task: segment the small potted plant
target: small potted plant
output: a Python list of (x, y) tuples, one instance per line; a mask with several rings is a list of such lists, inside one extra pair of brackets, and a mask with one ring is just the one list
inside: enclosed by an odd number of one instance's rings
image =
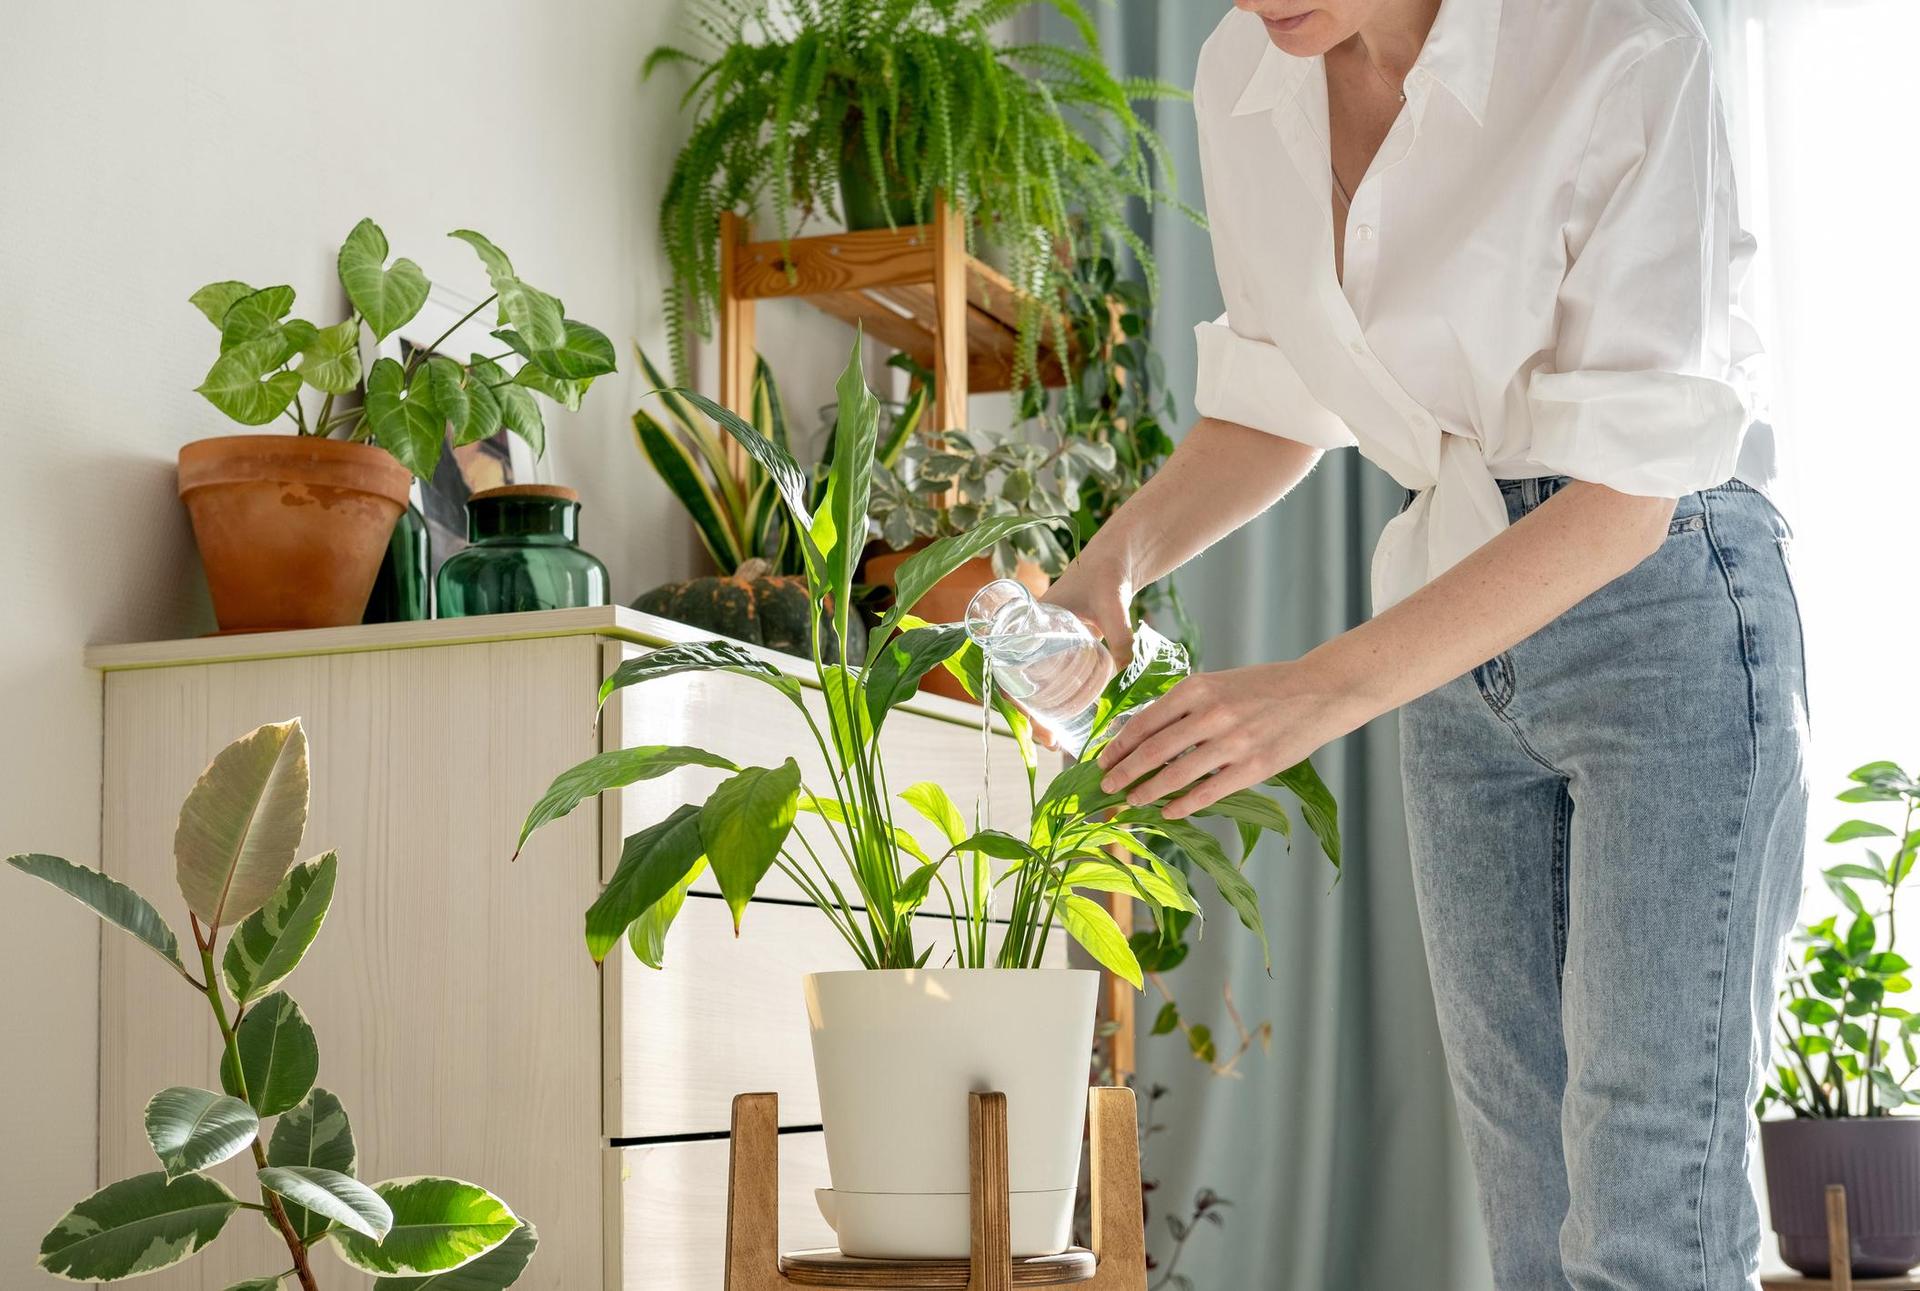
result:
[[(44, 854), (15, 854), (8, 865), (55, 886), (149, 948), (169, 972), (205, 999), (222, 1051), (219, 1091), (179, 1085), (158, 1091), (144, 1108), (144, 1123), (159, 1168), (110, 1184), (75, 1205), (43, 1238), (38, 1263), (48, 1275), (80, 1282), (115, 1282), (176, 1265), (216, 1239), (233, 1217), (249, 1211), (274, 1228), (288, 1250), (277, 1273), (240, 1283), (230, 1291), (272, 1291), (292, 1277), (303, 1291), (320, 1287), (312, 1256), (323, 1245), (362, 1275), (480, 1291), (501, 1291), (515, 1283), (535, 1252), (535, 1229), (484, 1187), (447, 1177), (416, 1176), (369, 1184), (358, 1180), (355, 1138), (340, 1099), (317, 1083), (320, 1051), (305, 1014), (282, 987), (320, 932), (334, 892), (339, 861), (332, 851), (295, 865), (309, 810), (308, 744), (299, 719), (258, 727), (219, 753), (188, 794), (174, 839), (178, 881), (192, 928), (194, 963), (183, 958), (174, 930), (145, 897), (99, 871)], [(258, 1201), (240, 1197), (205, 1171), (244, 1153), (252, 1156)]]
[(646, 61), (649, 74), (667, 64), (689, 64), (698, 74), (682, 103), (695, 121), (661, 199), (661, 236), (673, 279), (666, 297), (675, 371), (685, 375), (685, 320), (690, 311), (699, 334), (707, 336), (720, 291), (719, 215), (769, 205), (783, 241), (808, 217), (837, 210), (850, 228), (926, 223), (939, 200), (953, 203), (985, 242), (1006, 252), (1010, 277), (1030, 295), (1020, 320), (1014, 385), (1033, 376), (1037, 338), (1046, 318), (1037, 301), (1058, 298), (1085, 228), (1093, 244), (1148, 255), (1126, 220), (1132, 199), (1153, 200), (1168, 172), (1163, 144), (1131, 106), (1141, 99), (1185, 97), (1167, 83), (1115, 76), (1099, 57), (1095, 27), (1079, 0), (1050, 0), (1048, 7), (1072, 20), (1080, 46), (1003, 43), (993, 30), (1038, 0), (909, 0), (883, 5), (804, 0), (791, 7), (764, 0), (701, 7), (694, 46), (659, 48)]
[[(596, 794), (694, 764), (730, 773), (703, 803), (688, 803), (627, 840), (620, 865), (586, 915), (587, 948), (599, 960), (625, 939), (644, 963), (660, 966), (665, 936), (695, 878), (710, 871), (738, 924), (764, 875), (777, 868), (810, 896), (862, 965), (862, 970), (813, 974), (806, 991), (834, 1190), (826, 1200), (844, 1252), (883, 1258), (966, 1254), (967, 1156), (963, 1093), (982, 1081), (1009, 1094), (1014, 1248), (1026, 1255), (1060, 1251), (1068, 1239), (1081, 1140), (1097, 981), (1092, 972), (1040, 969), (1056, 934), (1072, 938), (1096, 961), (1139, 987), (1142, 975), (1133, 950), (1098, 895), (1118, 891), (1143, 899), (1155, 918), (1200, 910), (1183, 874), (1155, 857), (1145, 840), (1172, 840), (1264, 943), (1257, 896), (1235, 860), (1202, 825), (1101, 789), (1098, 763), (1082, 762), (1040, 786), (1028, 718), (997, 696), (991, 701), (1025, 754), (1032, 814), (1014, 830), (981, 826), (937, 783), (888, 789), (881, 750), (888, 716), (932, 669), (945, 667), (982, 693), (982, 659), (961, 625), (928, 623), (912, 615), (927, 588), (1010, 535), (1045, 523), (1037, 516), (997, 516), (935, 541), (900, 564), (894, 604), (870, 634), (866, 663), (857, 667), (813, 659), (821, 706), (794, 676), (725, 640), (664, 647), (624, 663), (600, 687), (601, 702), (617, 690), (687, 671), (727, 671), (769, 685), (804, 713), (827, 776), (809, 782), (795, 758), (745, 768), (709, 751), (674, 746), (613, 750), (561, 774), (527, 817), (520, 841)], [(838, 431), (821, 509), (814, 511), (807, 480), (789, 455), (743, 420), (688, 390), (675, 392), (735, 437), (775, 483), (801, 546), (812, 606), (845, 627), (856, 563), (867, 534), (878, 408), (860, 375), (857, 347), (840, 385)], [(1144, 648), (1102, 694), (1093, 727), (1095, 744), (1116, 719), (1168, 690), (1185, 672), (1182, 651)], [(1244, 850), (1265, 830), (1290, 827), (1279, 802), (1245, 789), (1203, 811), (1235, 824)], [(1336, 828), (1332, 799), (1305, 762), (1273, 780), (1301, 799), (1309, 826), (1327, 838)], [(895, 821), (906, 810), (930, 820), (949, 846), (932, 854)], [(798, 814), (815, 815), (831, 843), (816, 847), (793, 826)]]
[(1920, 1101), (1916, 1044), (1920, 1015), (1892, 1002), (1911, 989), (1909, 960), (1895, 951), (1897, 899), (1920, 851), (1915, 815), (1920, 806), (1920, 784), (1894, 763), (1881, 761), (1858, 768), (1839, 798), (1843, 802), (1888, 804), (1898, 825), (1849, 819), (1829, 835), (1830, 844), (1863, 843), (1861, 858), (1829, 866), (1822, 875), (1843, 911), (1801, 927), (1780, 999), (1778, 1053), (1758, 1111), (1779, 1107), (1792, 1118), (1763, 1120), (1760, 1127), (1771, 1215), (1784, 1262), (1811, 1277), (1825, 1276), (1829, 1268), (1825, 1190), (1836, 1183), (1845, 1187), (1855, 1276), (1896, 1277), (1920, 1263), (1920, 1118), (1898, 1114)]
[(445, 336), (399, 360), (388, 356), (363, 364), (363, 339), (383, 340), (413, 319), (427, 301), (430, 283), (413, 260), (388, 258), (388, 241), (372, 220), (362, 220), (349, 234), (337, 257), (338, 276), (351, 308), (346, 318), (325, 328), (291, 316), (296, 294), (287, 285), (258, 288), (233, 280), (211, 283), (190, 300), (219, 332), (219, 354), (197, 391), (229, 418), (249, 428), (287, 419), (294, 435), (237, 435), (194, 441), (179, 450), (179, 490), (191, 517), (220, 627), (224, 632), (334, 626), (359, 622), (413, 478), (431, 479), (449, 430), (456, 444), (477, 442), (506, 427), (543, 453), (545, 425), (536, 394), (575, 410), (592, 380), (616, 369), (612, 345), (598, 330), (566, 316), (561, 301), (520, 279), (506, 255), (481, 234), (462, 229), (451, 235), (472, 245), (486, 268), (493, 291), (460, 322), (496, 305), (500, 352), (459, 361), (435, 352)]

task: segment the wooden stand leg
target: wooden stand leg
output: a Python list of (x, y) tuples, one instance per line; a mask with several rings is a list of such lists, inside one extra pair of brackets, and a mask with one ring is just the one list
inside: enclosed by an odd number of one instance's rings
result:
[(967, 1291), (1011, 1291), (1012, 1283), (1009, 1176), (1006, 1096), (1000, 1092), (978, 1093), (969, 1094), (970, 1192), (970, 1274)]
[(1146, 1286), (1146, 1261), (1135, 1091), (1125, 1087), (1098, 1087), (1090, 1092), (1091, 1243), (1098, 1262), (1095, 1278), (1083, 1285), (1094, 1291), (1143, 1291)]
[(1829, 1246), (1829, 1280), (1833, 1291), (1852, 1291), (1851, 1260), (1851, 1245), (1844, 1185), (1828, 1185), (1825, 1193)]
[(788, 1284), (779, 1271), (778, 1160), (777, 1095), (770, 1093), (737, 1095), (732, 1104), (726, 1258), (724, 1284), (726, 1291), (782, 1291)]
[(933, 287), (936, 313), (934, 414), (933, 434), (967, 428), (968, 373), (966, 244), (964, 219), (942, 196), (936, 203), (933, 226), (934, 252)]
[[(741, 294), (738, 283), (739, 249), (747, 242), (748, 222), (733, 212), (720, 213), (720, 266), (722, 294), (719, 324), (719, 403), (743, 418), (750, 419), (753, 380), (756, 364), (755, 301)], [(729, 467), (736, 479), (744, 479), (746, 471), (746, 451), (730, 436), (724, 436), (724, 447)]]

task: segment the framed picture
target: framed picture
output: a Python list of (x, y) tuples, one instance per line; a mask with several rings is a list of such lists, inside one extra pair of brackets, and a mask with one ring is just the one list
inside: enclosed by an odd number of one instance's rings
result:
[[(446, 559), (467, 545), (465, 503), (473, 493), (505, 484), (537, 482), (538, 464), (526, 442), (503, 429), (487, 439), (455, 448), (450, 432), (443, 441), (440, 459), (431, 483), (413, 482), (413, 503), (424, 515), (429, 531), (431, 559), (430, 580)], [(490, 334), (495, 324), (492, 305), (474, 314), (480, 302), (436, 284), (431, 287), (427, 301), (416, 317), (379, 343), (379, 354), (404, 363), (433, 346), (432, 352), (465, 364), (472, 354), (496, 355), (505, 347)]]

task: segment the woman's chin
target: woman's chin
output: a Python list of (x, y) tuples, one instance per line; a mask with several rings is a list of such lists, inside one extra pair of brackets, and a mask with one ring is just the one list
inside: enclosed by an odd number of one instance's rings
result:
[(1279, 21), (1262, 19), (1271, 43), (1284, 52), (1297, 57), (1314, 57), (1323, 54), (1338, 41), (1331, 19), (1322, 11), (1316, 9)]

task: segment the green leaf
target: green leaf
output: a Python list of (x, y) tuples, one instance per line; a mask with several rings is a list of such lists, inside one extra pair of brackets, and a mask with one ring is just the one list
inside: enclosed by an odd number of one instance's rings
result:
[(1259, 938), (1266, 966), (1271, 969), (1270, 949), (1259, 910), (1257, 893), (1227, 857), (1217, 841), (1203, 828), (1187, 820), (1166, 820), (1153, 808), (1133, 808), (1120, 813), (1115, 819), (1130, 823), (1138, 822), (1146, 829), (1172, 841), (1213, 880), (1220, 893), (1247, 928)]
[(1830, 833), (1825, 841), (1829, 843), (1842, 843), (1865, 837), (1896, 837), (1895, 831), (1881, 824), (1855, 819), (1844, 822)]
[(778, 768), (747, 767), (717, 787), (700, 809), (699, 828), (710, 867), (731, 910), (736, 934), (748, 900), (784, 845), (796, 814), (801, 774), (796, 762), (790, 757)]
[(471, 417), (472, 402), (465, 385), (465, 374), (460, 365), (444, 356), (435, 355), (426, 359), (419, 370), (414, 383), (424, 383), (428, 404), (457, 442), (464, 437)]
[(337, 854), (330, 852), (292, 868), (268, 902), (234, 929), (223, 958), (224, 978), (236, 1002), (245, 1005), (266, 994), (290, 975), (316, 937), (330, 905), (337, 869)]
[(1130, 660), (1126, 668), (1109, 680), (1097, 702), (1086, 753), (1090, 756), (1112, 733), (1114, 717), (1137, 710), (1164, 694), (1191, 672), (1191, 665), (1185, 648), (1167, 639), (1146, 623), (1135, 631)]
[(190, 1086), (176, 1086), (160, 1091), (148, 1102), (143, 1116), (148, 1139), (169, 1179), (209, 1168), (245, 1150), (257, 1138), (260, 1122), (253, 1109), (240, 1100)]
[(583, 801), (602, 792), (662, 776), (685, 766), (699, 766), (732, 771), (739, 769), (730, 759), (689, 746), (639, 746), (606, 751), (560, 774), (530, 812), (520, 833), (515, 856), (535, 830), (568, 815)]
[(742, 446), (778, 488), (797, 529), (803, 533), (812, 530), (814, 519), (810, 504), (810, 481), (789, 453), (736, 414), (702, 395), (688, 389), (677, 388), (667, 393), (696, 407)]
[(1290, 839), (1291, 821), (1284, 810), (1270, 798), (1252, 789), (1244, 789), (1234, 792), (1194, 815), (1224, 817), (1249, 828), (1242, 831), (1242, 860), (1251, 852), (1253, 840), (1263, 831), (1273, 832)]
[(938, 539), (902, 562), (895, 574), (895, 603), (882, 620), (876, 635), (884, 639), (914, 607), (922, 596), (944, 577), (1014, 533), (1055, 522), (1055, 518), (1028, 516), (999, 516), (986, 519), (966, 532)]
[(1825, 876), (1835, 879), (1856, 879), (1873, 882), (1885, 882), (1885, 876), (1879, 871), (1864, 865), (1849, 863), (1844, 863), (1827, 868), (1822, 872)]
[(899, 793), (898, 797), (941, 831), (951, 845), (959, 846), (967, 836), (968, 829), (963, 815), (946, 790), (936, 782), (918, 782)]
[(418, 265), (406, 258), (395, 259), (390, 269), (385, 264), (389, 250), (385, 234), (369, 219), (362, 219), (349, 234), (336, 258), (339, 278), (352, 305), (365, 320), (377, 339), (384, 339), (416, 316), (430, 293), (428, 280)]
[(644, 457), (694, 522), (703, 543), (721, 569), (733, 570), (744, 560), (746, 536), (735, 531), (729, 523), (730, 515), (710, 484), (693, 449), (643, 409), (633, 412), (632, 421), (636, 440)]
[(1872, 916), (1863, 913), (1856, 915), (1848, 933), (1846, 947), (1847, 954), (1851, 957), (1860, 957), (1871, 951), (1876, 941), (1876, 927)]
[(305, 383), (326, 393), (347, 395), (358, 387), (361, 377), (361, 365), (359, 351), (359, 321), (351, 317), (337, 324), (318, 330), (311, 342), (300, 351), (300, 361), (295, 370)]
[(923, 676), (952, 656), (966, 640), (966, 631), (960, 624), (914, 628), (888, 640), (869, 661), (865, 676), (866, 703), (871, 724), (876, 733), (890, 710), (913, 697)]
[(162, 1269), (185, 1260), (217, 1237), (240, 1204), (233, 1194), (213, 1179), (193, 1173), (171, 1180), (158, 1170), (111, 1184), (76, 1205), (43, 1237), (37, 1264), (49, 1274), (74, 1281), (114, 1281)]
[(480, 1257), (455, 1269), (418, 1278), (387, 1279), (380, 1284), (380, 1291), (501, 1291), (513, 1285), (527, 1267), (537, 1247), (537, 1234), (533, 1225), (523, 1221), (505, 1241)]
[[(463, 446), (489, 438), (499, 431), (503, 424), (501, 405), (491, 385), (505, 381), (505, 374), (495, 365), (478, 355), (473, 355), (468, 370), (468, 379), (465, 387), (469, 405), (469, 413), (466, 428), (454, 438), (455, 446)], [(487, 375), (484, 369), (491, 369), (494, 376)]]
[(1865, 908), (1862, 900), (1843, 879), (1823, 873), (1823, 881), (1836, 898), (1856, 916), (1865, 915)]
[(977, 832), (959, 841), (952, 849), (957, 852), (976, 852), (996, 859), (1025, 862), (1036, 858), (1036, 850), (1027, 842), (1003, 831), (989, 829)]
[(231, 1051), (223, 1055), (220, 1069), (223, 1088), (231, 1095), (244, 1098), (261, 1116), (275, 1116), (293, 1109), (305, 1099), (313, 1088), (318, 1069), (317, 1041), (308, 1021), (296, 1003), (282, 992), (267, 996), (245, 1014), (238, 1028), (239, 1070), (235, 1071)]
[(665, 819), (628, 837), (615, 873), (586, 913), (586, 942), (595, 962), (600, 962), (628, 927), (692, 876), (705, 859), (706, 849), (701, 836), (700, 806), (684, 803)]
[(261, 908), (274, 893), (292, 863), (307, 821), (309, 790), (307, 740), (298, 718), (257, 728), (222, 750), (199, 778), (182, 806), (174, 839), (177, 879), (188, 906), (210, 930), (239, 921)]
[(560, 347), (565, 339), (564, 308), (558, 299), (522, 281), (514, 271), (506, 255), (486, 237), (473, 230), (454, 230), (449, 236), (465, 242), (476, 251), (488, 273), (491, 285), (499, 298), (499, 320), (515, 328), (535, 350)]
[[(220, 323), (221, 336), (220, 349), (222, 354), (243, 343), (284, 333), (282, 321), (291, 309), (295, 299), (294, 288), (284, 285), (266, 288), (235, 300), (226, 311)], [(311, 328), (311, 324), (298, 324), (296, 334), (304, 336)]]
[(21, 872), (42, 879), (93, 910), (100, 917), (134, 936), (177, 970), (185, 972), (175, 933), (150, 903), (136, 891), (98, 871), (73, 864), (61, 858), (44, 854), (17, 854), (7, 858), (7, 863)]
[(367, 375), (365, 403), (367, 418), (376, 442), (421, 480), (431, 480), (438, 463), (446, 423), (434, 404), (425, 376), (417, 372), (409, 384), (402, 364), (389, 356), (378, 359)]
[(897, 914), (909, 914), (923, 904), (929, 894), (932, 883), (937, 876), (940, 866), (930, 862), (917, 867), (901, 882), (895, 891), (893, 899), (893, 908)]
[(1169, 880), (1170, 871), (1161, 873), (1147, 867), (1130, 865), (1114, 856), (1079, 861), (1067, 869), (1061, 881), (1063, 887), (1119, 893), (1140, 898), (1159, 906), (1180, 909), (1192, 914), (1201, 914), (1199, 905), (1185, 885)]
[(1870, 1076), (1881, 1104), (1890, 1109), (1897, 1108), (1910, 1101), (1915, 1101), (1885, 1069), (1876, 1067), (1871, 1071)]
[(1081, 761), (1066, 768), (1053, 779), (1035, 809), (1035, 817), (1055, 811), (1062, 817), (1069, 818), (1090, 815), (1125, 802), (1125, 791), (1109, 792), (1100, 787), (1106, 771), (1095, 761)]
[(375, 1185), (373, 1191), (386, 1202), (394, 1219), (384, 1239), (376, 1242), (354, 1231), (336, 1231), (335, 1242), (339, 1257), (355, 1268), (379, 1278), (422, 1275), (457, 1268), (471, 1262), (503, 1243), (519, 1226), (519, 1221), (505, 1202), (477, 1185), (443, 1177), (428, 1176), (392, 1180)]
[(279, 1277), (264, 1277), (266, 1278), (250, 1279), (230, 1285), (224, 1291), (279, 1291), (284, 1280)]
[(1070, 893), (1060, 905), (1061, 926), (1101, 965), (1138, 988), (1143, 988), (1143, 974), (1126, 938), (1103, 903)]
[(1150, 1033), (1154, 1035), (1168, 1034), (1178, 1028), (1180, 1017), (1176, 1003), (1171, 1000), (1162, 1005), (1153, 1022)]
[(536, 458), (543, 456), (545, 440), (544, 419), (536, 399), (529, 390), (507, 383), (491, 386), (491, 394), (497, 403), (501, 422), (527, 444)]
[(1268, 779), (1267, 785), (1287, 789), (1300, 803), (1303, 819), (1319, 843), (1322, 851), (1337, 870), (1341, 864), (1341, 843), (1338, 822), (1337, 802), (1310, 762), (1304, 760)]
[(386, 1202), (372, 1190), (347, 1174), (312, 1166), (270, 1166), (257, 1172), (261, 1186), (293, 1203), (346, 1229), (378, 1241), (385, 1237), (395, 1219)]
[(1196, 1024), (1188, 1029), (1187, 1038), (1190, 1052), (1196, 1060), (1209, 1064), (1213, 1063), (1218, 1055), (1210, 1028), (1203, 1024)]
[(208, 284), (197, 291), (188, 299), (217, 329), (221, 328), (223, 319), (229, 308), (241, 298), (254, 294), (258, 289), (238, 280), (227, 280)]
[(745, 648), (726, 641), (717, 640), (663, 647), (622, 663), (601, 686), (598, 700), (602, 706), (615, 690), (687, 671), (722, 671), (755, 678), (773, 686), (803, 708), (803, 690), (797, 679), (757, 657)]
[(1886, 974), (1902, 973), (1910, 967), (1909, 961), (1901, 955), (1890, 951), (1877, 953), (1868, 957), (1863, 966), (1870, 971)]
[(866, 541), (874, 453), (878, 436), (879, 403), (865, 383), (861, 365), (862, 336), (857, 330), (848, 362), (837, 384), (838, 405), (831, 475), (834, 485), (829, 504), (837, 540), (830, 546), (819, 544), (826, 558), (826, 582), (833, 599), (836, 628), (844, 637), (850, 616), (854, 571)]
[[(305, 1100), (277, 1120), (267, 1150), (268, 1165), (284, 1167), (316, 1167), (351, 1176), (357, 1171), (357, 1149), (346, 1112), (336, 1095), (316, 1085)], [(328, 1220), (294, 1204), (286, 1207), (290, 1222), (303, 1241), (312, 1241), (329, 1228)]]
[(1799, 998), (1787, 1002), (1787, 1010), (1802, 1021), (1815, 1026), (1827, 1025), (1838, 1020), (1840, 1016), (1838, 1011), (1830, 1004), (1822, 1000), (1807, 998)]
[(578, 411), (582, 404), (585, 392), (591, 384), (590, 379), (564, 380), (552, 376), (530, 363), (523, 366), (513, 375), (512, 384), (541, 394), (561, 405), (569, 411)]
[(285, 410), (298, 393), (302, 380), (296, 372), (281, 370), (309, 339), (303, 334), (282, 329), (222, 352), (196, 390), (226, 416), (244, 425), (257, 426), (271, 422)]
[(648, 967), (658, 970), (664, 967), (665, 938), (682, 906), (692, 884), (707, 868), (703, 855), (691, 871), (662, 898), (647, 909), (627, 930), (628, 941), (638, 959)]
[(583, 382), (618, 370), (613, 344), (604, 334), (589, 325), (570, 319), (563, 319), (560, 343), (545, 348), (529, 346), (528, 358), (539, 370), (560, 381)]

